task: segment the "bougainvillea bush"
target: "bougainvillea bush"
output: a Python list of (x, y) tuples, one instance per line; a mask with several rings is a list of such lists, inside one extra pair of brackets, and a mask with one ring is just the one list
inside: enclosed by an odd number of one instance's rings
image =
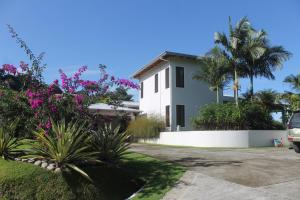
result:
[[(87, 109), (88, 105), (96, 100), (100, 100), (106, 94), (115, 87), (120, 87), (138, 89), (138, 85), (129, 80), (117, 78), (108, 74), (106, 71), (106, 67), (102, 65), (99, 66), (99, 80), (86, 80), (82, 78), (83, 73), (87, 70), (88, 66), (82, 66), (72, 76), (68, 76), (63, 70), (59, 70), (60, 74), (59, 79), (55, 80), (50, 84), (43, 83), (34, 79), (33, 74), (27, 64), (22, 61), (18, 68), (13, 65), (8, 64), (4, 64), (0, 70), (1, 85), (0, 96), (1, 96), (0, 103), (1, 117), (2, 121), (8, 121), (13, 120), (16, 116), (23, 118), (22, 120), (31, 126), (34, 125), (40, 128), (49, 129), (51, 128), (51, 119), (58, 121), (63, 119), (67, 121), (82, 120), (89, 120), (90, 116)], [(19, 112), (23, 114), (20, 117)], [(7, 113), (8, 110), (10, 114)]]

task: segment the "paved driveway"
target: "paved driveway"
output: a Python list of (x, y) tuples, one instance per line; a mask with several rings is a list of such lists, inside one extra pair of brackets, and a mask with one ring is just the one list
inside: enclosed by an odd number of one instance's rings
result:
[(262, 199), (266, 200), (283, 199), (297, 200), (300, 199), (300, 154), (297, 154), (292, 150), (285, 148), (269, 148), (247, 149), (216, 149), (189, 148), (152, 145), (134, 144), (131, 150), (150, 155), (159, 159), (178, 163), (187, 167), (187, 171), (176, 186), (163, 198), (166, 200), (223, 200)]

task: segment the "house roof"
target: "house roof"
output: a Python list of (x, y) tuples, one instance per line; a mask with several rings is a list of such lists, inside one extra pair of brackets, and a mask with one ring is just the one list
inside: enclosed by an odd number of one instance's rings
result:
[(139, 102), (129, 101), (122, 101), (121, 104), (123, 107), (134, 108), (138, 109), (139, 107)]
[(137, 109), (129, 108), (128, 107), (116, 106), (103, 103), (97, 103), (95, 104), (91, 104), (88, 108), (88, 109), (93, 110), (111, 111), (120, 111), (132, 113), (137, 113), (142, 112)]
[(164, 62), (170, 57), (175, 57), (189, 59), (196, 60), (199, 56), (188, 54), (173, 52), (169, 51), (165, 51), (158, 56), (149, 63), (147, 64), (139, 70), (133, 74), (133, 78), (138, 78), (143, 74), (151, 69), (157, 65), (162, 62)]

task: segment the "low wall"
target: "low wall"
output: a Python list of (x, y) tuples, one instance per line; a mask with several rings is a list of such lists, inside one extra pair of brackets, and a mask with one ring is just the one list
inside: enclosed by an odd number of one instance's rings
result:
[(265, 147), (274, 146), (273, 141), (274, 139), (278, 139), (283, 141), (284, 145), (288, 145), (287, 135), (287, 131), (283, 130), (241, 130), (237, 131), (225, 130), (223, 131), (189, 131), (167, 132), (161, 132), (159, 139), (143, 140), (141, 142), (156, 144), (173, 145), (185, 146), (206, 147), (231, 147), (236, 148), (259, 147)]

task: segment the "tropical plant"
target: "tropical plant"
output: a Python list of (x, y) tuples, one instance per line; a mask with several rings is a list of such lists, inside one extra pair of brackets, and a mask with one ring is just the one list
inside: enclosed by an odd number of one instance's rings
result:
[(12, 159), (16, 154), (20, 153), (20, 150), (18, 148), (20, 145), (17, 138), (13, 136), (15, 135), (14, 134), (18, 121), (16, 120), (10, 124), (6, 126), (1, 126), (0, 129), (0, 156), (4, 159)]
[(233, 103), (219, 104), (211, 104), (206, 106), (201, 109), (196, 117), (192, 120), (192, 124), (195, 129), (214, 130), (260, 130), (277, 129), (278, 125), (274, 123), (274, 122), (270, 113), (266, 112), (264, 108), (260, 104), (252, 102), (248, 103), (243, 102), (237, 106)]
[[(283, 101), (283, 103), (287, 105), (286, 114), (287, 115), (286, 118), (287, 119), (291, 116), (292, 112), (293, 111), (298, 110), (300, 107), (300, 94), (292, 92), (286, 91), (280, 96), (281, 101)], [(299, 92), (300, 90), (300, 74), (295, 75), (291, 74), (284, 79), (284, 82), (290, 84), (291, 88), (296, 91)]]
[(217, 47), (215, 47), (209, 51), (204, 57), (199, 58), (199, 62), (201, 66), (199, 72), (193, 76), (194, 79), (201, 80), (208, 83), (210, 86), (210, 90), (215, 91), (216, 91), (217, 97), (217, 103), (221, 102), (220, 101), (219, 98), (219, 94), (222, 89), (228, 84), (229, 80), (227, 75), (228, 67), (228, 61), (226, 57), (223, 54), (221, 49)]
[(252, 96), (250, 91), (248, 91), (242, 95), (244, 96), (244, 101), (246, 102), (250, 100), (251, 100), (255, 103), (260, 104), (265, 111), (269, 113), (273, 111), (284, 110), (283, 105), (281, 105), (280, 98), (280, 94), (274, 90), (270, 89), (265, 89), (267, 90), (261, 90), (253, 94)]
[(290, 85), (293, 90), (299, 91), (300, 89), (300, 74), (294, 75), (292, 74), (288, 76), (284, 79), (284, 82), (290, 84)]
[(233, 87), (236, 105), (238, 105), (238, 96), (239, 84), (238, 79), (239, 75), (242, 75), (242, 71), (243, 67), (245, 64), (242, 58), (242, 50), (249, 32), (252, 29), (248, 20), (247, 17), (242, 18), (236, 25), (234, 28), (231, 23), (231, 19), (229, 16), (229, 33), (228, 37), (225, 33), (216, 32), (214, 36), (215, 43), (218, 44), (222, 45), (224, 49), (223, 53), (226, 58), (227, 56), (228, 62), (229, 60), (230, 71), (232, 75), (234, 80), (234, 84)]
[(127, 129), (128, 134), (132, 135), (132, 136), (134, 140), (145, 139), (158, 138), (161, 131), (165, 129), (165, 124), (164, 122), (160, 117), (156, 116), (147, 116), (149, 117), (143, 116), (139, 116), (141, 117), (137, 117), (135, 120), (131, 121)]
[(245, 61), (245, 68), (243, 69), (245, 76), (249, 77), (250, 81), (250, 93), (251, 99), (254, 95), (254, 86), (253, 88), (254, 82), (254, 77), (264, 77), (270, 79), (276, 79), (272, 72), (278, 68), (282, 67), (283, 62), (287, 60), (292, 55), (281, 46), (271, 46), (269, 41), (267, 38), (267, 33), (263, 30), (257, 31), (253, 29), (249, 29), (245, 42), (242, 48), (242, 56)]
[(113, 128), (111, 123), (110, 125), (106, 124), (102, 127), (100, 127), (96, 130), (91, 132), (93, 136), (92, 143), (93, 147), (95, 151), (99, 152), (98, 157), (101, 161), (110, 162), (114, 163), (120, 160), (124, 154), (126, 154), (130, 144), (130, 136), (125, 132), (120, 132), (120, 126)]
[(31, 149), (30, 147), (26, 152), (27, 155), (23, 157), (31, 157), (35, 158), (46, 159), (50, 161), (55, 163), (57, 167), (64, 169), (72, 169), (78, 172), (82, 175), (88, 178), (90, 177), (82, 170), (77, 166), (84, 162), (99, 162), (96, 157), (98, 152), (91, 150), (91, 135), (86, 132), (85, 128), (85, 124), (71, 123), (66, 124), (64, 120), (56, 123), (51, 120), (52, 125), (50, 129), (47, 131), (41, 128), (37, 131), (34, 132), (36, 139), (30, 142)]
[(287, 118), (286, 116), (287, 120), (291, 115), (293, 110), (294, 111), (300, 109), (300, 94), (296, 94), (292, 92), (287, 92), (288, 91), (284, 92), (284, 93), (280, 95), (280, 100), (285, 104), (286, 104), (287, 109), (285, 110), (289, 113), (287, 113)]

